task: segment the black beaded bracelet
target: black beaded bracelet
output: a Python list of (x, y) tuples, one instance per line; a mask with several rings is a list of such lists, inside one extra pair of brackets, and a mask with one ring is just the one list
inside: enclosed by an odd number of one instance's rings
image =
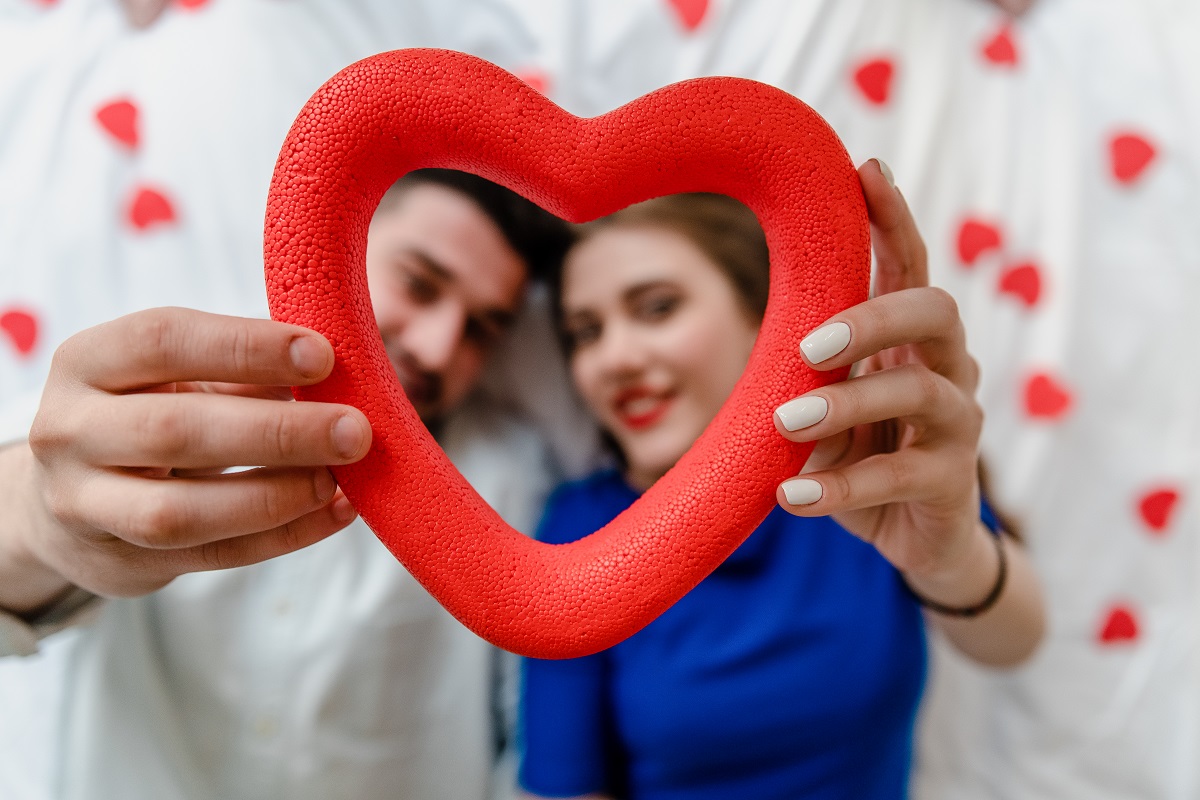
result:
[(994, 606), (1001, 596), (1007, 580), (1007, 560), (1005, 548), (1001, 540), (1003, 533), (997, 532), (992, 535), (998, 555), (998, 571), (995, 583), (986, 597), (980, 602), (972, 606), (962, 608), (947, 606), (924, 597), (910, 587), (909, 590), (920, 605), (934, 612), (945, 615), (962, 618), (971, 618), (979, 616)]

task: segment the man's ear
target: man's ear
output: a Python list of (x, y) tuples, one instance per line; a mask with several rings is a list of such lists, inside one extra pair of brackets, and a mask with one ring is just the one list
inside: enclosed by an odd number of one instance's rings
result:
[(132, 27), (140, 29), (147, 28), (156, 21), (169, 4), (170, 0), (119, 0), (127, 18)]

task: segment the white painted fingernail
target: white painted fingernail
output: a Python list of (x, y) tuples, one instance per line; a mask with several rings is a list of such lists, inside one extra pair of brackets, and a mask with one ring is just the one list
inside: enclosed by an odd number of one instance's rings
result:
[(782, 485), (785, 498), (790, 505), (809, 505), (821, 499), (823, 492), (821, 484), (813, 480), (801, 478), (785, 481)]
[(875, 160), (878, 165), (880, 171), (889, 184), (891, 188), (895, 189), (896, 185), (894, 175), (891, 169), (882, 159), (876, 158)]
[(793, 432), (811, 426), (824, 419), (828, 411), (828, 402), (820, 396), (799, 397), (781, 405), (775, 410), (775, 414), (786, 431)]
[(811, 363), (820, 363), (842, 352), (850, 342), (851, 334), (850, 328), (846, 323), (836, 322), (822, 327), (811, 333), (801, 341), (800, 348)]

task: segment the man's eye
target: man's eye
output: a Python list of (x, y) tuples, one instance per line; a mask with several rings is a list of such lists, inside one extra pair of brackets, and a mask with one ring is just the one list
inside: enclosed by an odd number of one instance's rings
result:
[(417, 273), (407, 272), (404, 276), (405, 287), (412, 301), (419, 304), (426, 304), (434, 302), (439, 297), (439, 290), (436, 283)]
[(465, 338), (479, 345), (489, 346), (497, 342), (506, 332), (505, 328), (495, 324), (484, 322), (474, 318), (469, 318), (466, 323), (465, 330)]

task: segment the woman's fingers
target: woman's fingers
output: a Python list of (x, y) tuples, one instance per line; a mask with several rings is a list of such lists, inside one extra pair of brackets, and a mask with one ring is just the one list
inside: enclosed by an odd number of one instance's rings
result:
[(782, 482), (777, 491), (777, 500), (788, 512), (801, 516), (822, 516), (909, 502), (927, 502), (940, 496), (946, 486), (957, 486), (963, 470), (974, 470), (976, 456), (971, 448), (959, 448), (960, 452), (909, 447), (894, 453), (879, 454), (843, 467), (806, 474)]
[(776, 409), (773, 418), (778, 432), (790, 441), (801, 442), (823, 440), (862, 425), (899, 419), (919, 430), (923, 441), (935, 441), (943, 436), (974, 439), (982, 426), (982, 411), (974, 400), (945, 378), (921, 366), (910, 364), (868, 374), (820, 389), (783, 404)]
[(875, 292), (877, 296), (908, 288), (922, 287), (929, 285), (926, 247), (905, 200), (892, 183), (889, 170), (885, 173), (881, 162), (872, 158), (858, 170), (872, 227), (872, 245), (875, 255)]
[(51, 435), (73, 445), (75, 459), (104, 467), (204, 469), (237, 466), (312, 466), (350, 463), (365, 455), (371, 441), (371, 427), (363, 414), (353, 407), (321, 403), (298, 403), (198, 392), (170, 394), (150, 393), (119, 395), (95, 394), (81, 401), (52, 433), (46, 432), (39, 441), (41, 448), (52, 447)]
[(126, 392), (179, 381), (214, 381), (275, 386), (307, 385), (323, 379), (333, 367), (333, 349), (323, 337), (306, 329), (269, 320), (229, 317), (180, 308), (161, 308), (134, 313), (77, 334), (62, 345), (55, 356), (58, 368), (83, 384), (108, 392)]
[(151, 549), (185, 549), (281, 528), (333, 502), (337, 486), (327, 469), (286, 469), (262, 468), (215, 476), (195, 478), (153, 478), (113, 471), (92, 473), (81, 481), (74, 494), (73, 509), (59, 509), (59, 518), (69, 526), (76, 515), (84, 517), (78, 521), (91, 530), (106, 533), (137, 547)]
[(939, 288), (926, 287), (903, 290), (873, 298), (836, 315), (801, 341), (800, 349), (805, 361), (820, 371), (846, 366), (897, 347), (910, 347), (913, 356), (932, 370), (941, 374), (966, 391), (974, 394), (978, 380), (978, 367), (966, 351), (965, 330), (958, 313), (957, 304), (949, 294)]

